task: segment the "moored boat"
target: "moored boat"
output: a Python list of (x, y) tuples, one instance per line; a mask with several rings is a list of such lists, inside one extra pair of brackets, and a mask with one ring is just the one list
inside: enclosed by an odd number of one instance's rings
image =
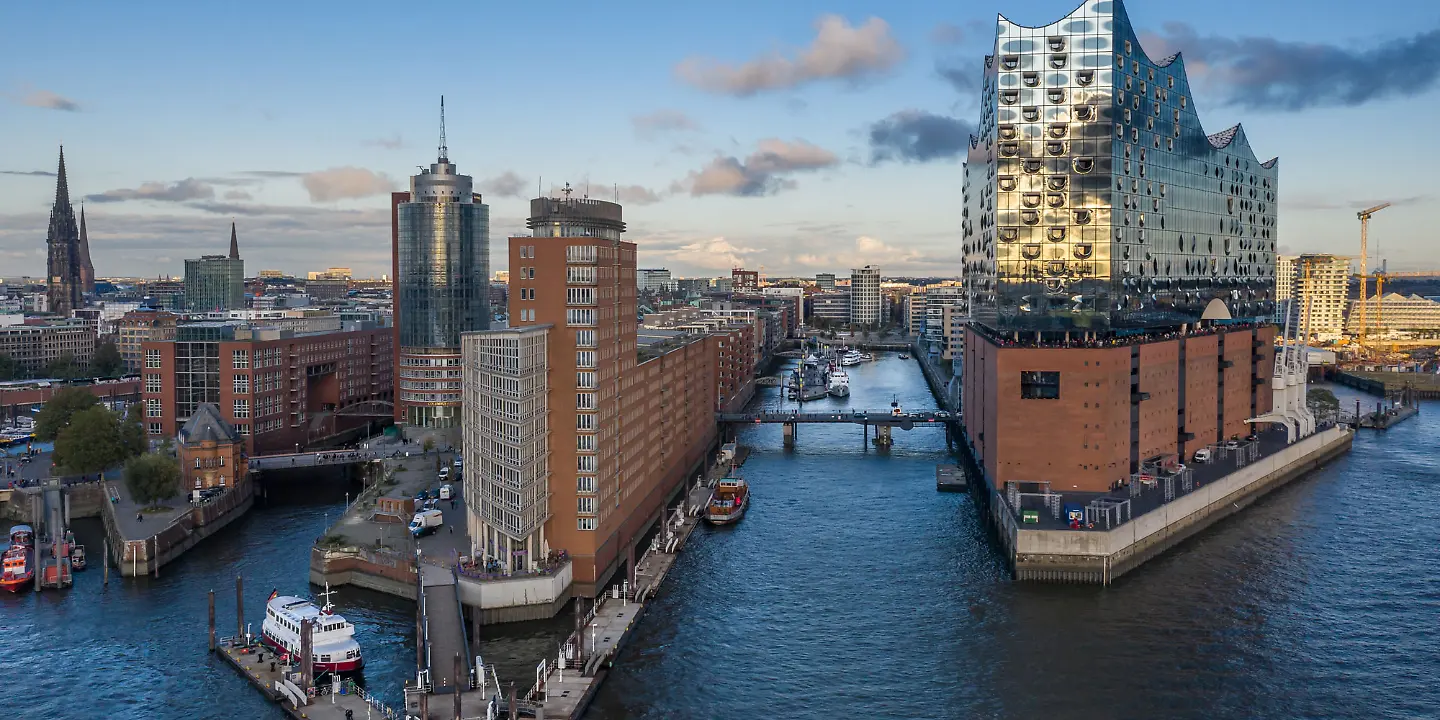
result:
[(711, 524), (720, 525), (738, 522), (744, 515), (748, 507), (749, 497), (748, 484), (743, 478), (732, 476), (720, 480), (712, 497), (706, 508), (705, 519)]
[(848, 373), (844, 370), (838, 368), (830, 373), (828, 391), (831, 396), (839, 398), (849, 397), (850, 391)]
[(866, 359), (862, 353), (854, 350), (850, 350), (840, 356), (840, 365), (847, 367), (857, 365)]
[(0, 590), (18, 592), (34, 581), (34, 531), (29, 525), (16, 525), (10, 529), (10, 545), (0, 558)]
[(312, 624), (312, 662), (315, 673), (325, 672), (348, 673), (360, 671), (363, 667), (363, 659), (359, 644), (354, 638), (354, 626), (343, 617), (333, 612), (333, 606), (329, 601), (330, 591), (327, 583), (323, 608), (306, 599), (273, 593), (268, 601), (261, 636), (262, 643), (279, 653), (289, 656), (297, 656), (301, 651), (301, 630), (303, 621), (308, 618)]
[(84, 570), (87, 566), (87, 564), (84, 545), (74, 545), (71, 549), (70, 554), (71, 568), (76, 571)]

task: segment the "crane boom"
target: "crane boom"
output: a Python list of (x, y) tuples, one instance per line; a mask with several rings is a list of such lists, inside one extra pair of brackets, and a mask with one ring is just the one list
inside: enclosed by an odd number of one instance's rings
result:
[(1356, 213), (1361, 225), (1360, 283), (1359, 299), (1360, 303), (1360, 318), (1359, 339), (1362, 350), (1365, 346), (1365, 342), (1368, 335), (1368, 317), (1366, 306), (1368, 291), (1367, 261), (1368, 253), (1368, 221), (1373, 214), (1390, 206), (1391, 202), (1384, 202)]

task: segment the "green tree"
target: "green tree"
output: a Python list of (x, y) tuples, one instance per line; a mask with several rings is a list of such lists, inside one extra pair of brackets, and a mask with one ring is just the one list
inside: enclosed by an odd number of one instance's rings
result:
[(75, 413), (98, 405), (99, 401), (87, 388), (73, 387), (58, 389), (44, 405), (36, 417), (35, 433), (38, 440), (48, 442), (56, 440), (60, 431), (66, 427)]
[(1327, 419), (1332, 419), (1339, 413), (1339, 400), (1330, 390), (1323, 388), (1309, 388), (1306, 397), (1307, 408), (1318, 418)]
[(422, 445), (424, 452), (429, 453), (434, 449), (435, 445), (434, 439), (430, 437), (426, 437)]
[(178, 462), (173, 458), (159, 453), (150, 453), (131, 458), (125, 465), (124, 476), (126, 487), (136, 502), (147, 504), (175, 496), (180, 493), (180, 472)]
[(54, 460), (58, 466), (71, 473), (89, 473), (102, 471), (126, 459), (129, 455), (121, 436), (121, 422), (115, 413), (102, 406), (97, 405), (75, 413), (67, 426), (59, 432), (54, 444)]
[(112, 341), (107, 341), (98, 347), (92, 360), (91, 368), (93, 372), (100, 376), (107, 377), (117, 377), (123, 374), (125, 369), (124, 362), (116, 344)]
[(121, 440), (128, 457), (136, 456), (144, 453), (148, 448), (148, 440), (144, 425), (144, 416), (142, 404), (135, 402), (128, 407), (122, 421), (120, 431)]
[(0, 353), (0, 381), (17, 380), (24, 379), (27, 374), (24, 368), (16, 361), (8, 355)]
[(45, 373), (47, 377), (62, 379), (73, 379), (81, 376), (82, 372), (72, 353), (66, 352), (61, 355), (47, 366)]

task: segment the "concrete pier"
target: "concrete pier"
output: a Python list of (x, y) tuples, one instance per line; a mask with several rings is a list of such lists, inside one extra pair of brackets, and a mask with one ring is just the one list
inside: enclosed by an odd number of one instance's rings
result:
[(1108, 529), (1032, 529), (1019, 523), (1003, 493), (991, 491), (990, 510), (1017, 580), (1107, 584), (1223, 518), (1241, 510), (1266, 493), (1308, 473), (1349, 450), (1355, 431), (1340, 425), (1326, 429), (1254, 461), (1172, 500)]

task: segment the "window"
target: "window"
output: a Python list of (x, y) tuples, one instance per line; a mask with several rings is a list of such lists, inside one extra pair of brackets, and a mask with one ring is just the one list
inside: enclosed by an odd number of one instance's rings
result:
[(1059, 372), (1043, 371), (1021, 371), (1021, 399), (1059, 399)]
[(592, 389), (596, 387), (596, 373), (592, 371), (581, 371), (577, 373), (577, 388)]
[(596, 518), (592, 517), (581, 517), (577, 519), (577, 529), (581, 531), (592, 531), (596, 529)]
[(578, 288), (567, 288), (567, 303), (572, 304), (591, 305), (595, 304), (594, 288), (584, 287)]
[(249, 418), (250, 414), (250, 406), (248, 398), (238, 398), (233, 400), (233, 417), (237, 419), (245, 418)]
[(594, 514), (595, 497), (581, 496), (577, 498), (577, 512), (585, 514)]
[(595, 325), (595, 309), (566, 309), (567, 320), (567, 324), (572, 325)]
[(591, 348), (596, 347), (596, 334), (594, 330), (578, 330), (576, 333), (576, 347), (587, 347)]
[(145, 393), (158, 393), (162, 392), (162, 380), (160, 374), (147, 374), (145, 377)]
[(577, 472), (594, 473), (596, 469), (596, 456), (592, 455), (579, 455), (577, 458)]
[(247, 375), (234, 375), (232, 386), (235, 393), (246, 394), (250, 393), (250, 377)]
[(146, 417), (161, 417), (161, 400), (152, 398), (150, 399), (146, 399)]
[[(236, 430), (242, 435), (251, 435), (251, 425), (242, 423), (235, 425)], [(222, 466), (223, 464), (223, 457), (222, 459)]]
[(592, 476), (577, 476), (577, 492), (586, 493), (591, 493), (595, 492), (595, 478)]
[(147, 431), (149, 435), (159, 435), (163, 432), (161, 423), (149, 423), (147, 427)]
[(577, 414), (576, 417), (577, 421), (576, 428), (578, 430), (595, 430), (595, 415), (591, 414)]
[(148, 369), (157, 369), (161, 367), (161, 360), (160, 351), (157, 349), (145, 349), (145, 367)]
[(577, 450), (582, 451), (594, 451), (596, 444), (595, 440), (597, 436), (590, 434), (581, 434), (577, 436)]
[(595, 409), (596, 394), (592, 392), (586, 392), (582, 393), (577, 393), (577, 409), (582, 410), (591, 410)]
[(535, 279), (535, 267), (530, 267), (526, 270), (528, 270), (528, 276), (527, 274), (528, 279)]
[(576, 365), (580, 368), (594, 368), (596, 365), (596, 353), (593, 351), (577, 351), (576, 356)]
[(250, 359), (248, 350), (234, 350), (232, 353), (232, 368), (241, 369), (250, 367)]

